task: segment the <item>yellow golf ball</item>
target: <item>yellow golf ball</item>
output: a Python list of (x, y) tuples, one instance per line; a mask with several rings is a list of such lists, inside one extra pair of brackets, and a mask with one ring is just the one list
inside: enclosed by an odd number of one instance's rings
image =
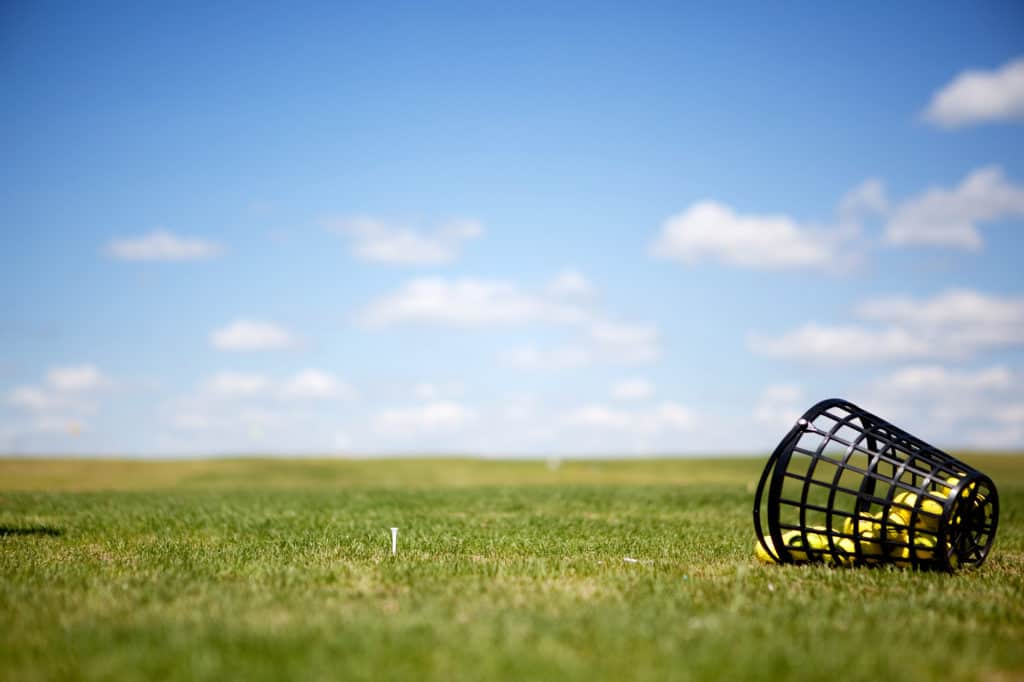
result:
[(913, 518), (916, 516), (915, 526), (927, 531), (933, 532), (937, 530), (943, 511), (943, 507), (939, 502), (927, 497), (921, 500), (920, 509), (915, 514), (913, 510), (917, 508), (918, 494), (906, 491), (899, 494), (894, 498), (893, 503), (903, 508), (899, 510), (900, 514)]
[[(897, 507), (892, 507), (886, 516), (886, 537), (890, 540), (896, 540), (909, 529), (911, 515), (908, 510)], [(878, 520), (876, 533), (881, 533), (883, 512), (880, 512), (874, 516)]]
[(806, 561), (819, 557), (821, 552), (828, 549), (828, 541), (825, 535), (826, 529), (822, 528), (815, 528), (806, 532), (806, 544), (803, 533), (798, 530), (791, 530), (783, 533), (783, 539), (794, 561)]
[[(935, 489), (935, 493), (942, 497), (948, 497), (956, 486), (960, 483), (960, 479), (955, 476), (950, 476), (945, 478), (943, 482), (933, 484)], [(972, 482), (964, 488), (959, 497), (968, 499), (977, 486), (977, 482)], [(985, 501), (985, 495), (979, 492), (975, 500), (979, 505)]]
[(863, 532), (869, 532), (875, 527), (874, 516), (866, 512), (860, 512), (857, 518), (851, 517), (847, 517), (844, 522), (843, 531), (843, 535), (859, 535)]
[[(775, 559), (765, 548), (759, 541), (755, 543), (755, 556), (761, 563), (768, 564), (776, 563)], [(765, 537), (764, 542), (773, 553), (774, 551), (774, 546), (770, 537)]]
[(936, 494), (942, 497), (948, 497), (951, 493), (954, 487), (959, 484), (960, 480), (957, 476), (949, 476), (944, 479), (942, 483), (933, 483), (933, 488)]
[(871, 562), (877, 562), (883, 556), (883, 549), (878, 532), (866, 532), (861, 534), (855, 542), (855, 547), (859, 547), (860, 552), (866, 561)]
[[(907, 546), (898, 547), (892, 554), (893, 558), (897, 559), (896, 564), (900, 566), (908, 566), (912, 563), (906, 560), (911, 558), (911, 551), (913, 551), (913, 557), (920, 562), (926, 562), (934, 560), (935, 556), (936, 540), (935, 536), (929, 535), (915, 535), (913, 547)], [(906, 538), (902, 541), (907, 542)]]
[[(843, 535), (863, 536), (866, 532), (880, 537), (884, 512), (871, 514), (862, 511), (857, 519), (849, 518), (844, 522)], [(910, 511), (902, 508), (893, 507), (886, 517), (886, 535), (888, 539), (895, 540), (901, 532), (909, 528)]]
[(855, 559), (856, 548), (853, 540), (849, 538), (840, 538), (834, 542), (835, 546), (834, 552), (826, 552), (823, 559), (828, 563), (840, 565), (849, 565), (853, 563)]

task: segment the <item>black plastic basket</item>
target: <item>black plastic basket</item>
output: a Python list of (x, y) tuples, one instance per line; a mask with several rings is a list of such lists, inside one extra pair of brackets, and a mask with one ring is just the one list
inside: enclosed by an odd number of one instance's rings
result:
[(998, 494), (990, 477), (876, 416), (842, 399), (829, 399), (816, 404), (801, 417), (770, 456), (757, 487), (752, 518), (764, 560), (784, 563), (823, 561), (840, 565), (875, 565), (886, 564), (951, 571), (981, 565), (989, 554), (998, 524)]

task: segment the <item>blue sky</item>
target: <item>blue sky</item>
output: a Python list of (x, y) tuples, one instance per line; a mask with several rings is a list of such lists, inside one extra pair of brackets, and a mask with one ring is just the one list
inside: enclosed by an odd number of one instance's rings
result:
[(1024, 11), (1019, 4), (791, 6), (783, 13), (752, 3), (683, 9), (677, 3), (481, 6), (455, 4), (272, 6), (7, 3), (0, 10), (1, 139), (6, 161), (0, 168), (1, 282), (7, 303), (0, 321), (0, 450), (19, 453), (55, 452), (141, 455), (448, 452), (514, 455), (737, 452), (769, 450), (801, 409), (824, 397), (846, 396), (945, 447), (1024, 447), (1024, 239)]

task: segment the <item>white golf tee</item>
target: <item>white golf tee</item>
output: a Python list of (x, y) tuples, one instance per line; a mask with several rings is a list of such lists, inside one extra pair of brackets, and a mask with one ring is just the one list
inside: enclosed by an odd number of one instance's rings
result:
[(391, 548), (393, 557), (397, 552), (397, 540), (398, 528), (394, 526), (391, 530), (391, 534), (392, 544)]

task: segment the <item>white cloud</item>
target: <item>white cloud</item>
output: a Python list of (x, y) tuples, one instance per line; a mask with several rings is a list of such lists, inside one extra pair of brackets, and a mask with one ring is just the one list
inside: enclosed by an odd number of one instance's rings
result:
[(999, 297), (968, 290), (952, 290), (928, 299), (901, 297), (880, 298), (863, 303), (855, 311), (859, 319), (883, 324), (879, 327), (854, 324), (828, 326), (810, 322), (780, 336), (748, 335), (748, 346), (755, 352), (769, 356), (816, 361), (883, 361), (897, 359), (921, 359), (933, 357), (969, 357), (984, 349), (1024, 345), (1024, 298)]
[(924, 114), (925, 119), (936, 125), (947, 128), (954, 128), (973, 124), (1004, 120), (1011, 121), (1024, 121), (1024, 58), (1015, 58), (994, 71), (969, 70), (961, 73), (951, 82), (934, 94), (930, 103)]
[(965, 446), (974, 449), (1007, 450), (1019, 450), (1024, 444), (1024, 425), (1014, 425), (978, 430), (970, 430), (965, 433), (970, 440), (965, 441)]
[(7, 402), (13, 406), (33, 411), (43, 411), (52, 409), (61, 406), (61, 402), (57, 396), (53, 396), (44, 389), (34, 386), (20, 386), (14, 388), (8, 393)]
[(880, 179), (870, 178), (846, 193), (838, 203), (836, 224), (831, 227), (818, 227), (801, 223), (786, 215), (743, 215), (726, 205), (713, 201), (698, 202), (666, 221), (650, 250), (653, 256), (690, 265), (706, 260), (717, 261), (731, 266), (769, 270), (810, 268), (834, 270), (858, 263), (868, 242), (863, 235), (863, 223), (871, 219), (884, 218), (883, 242), (891, 246), (928, 245), (977, 250), (984, 245), (978, 226), (983, 223), (1024, 217), (1024, 187), (1009, 180), (999, 166), (991, 165), (974, 169), (954, 188), (935, 187), (900, 202), (891, 202)]
[(885, 215), (889, 209), (889, 201), (882, 181), (876, 178), (870, 178), (846, 193), (840, 201), (838, 210), (842, 224), (855, 224), (868, 217)]
[(573, 342), (546, 349), (528, 345), (502, 352), (498, 358), (504, 363), (518, 368), (549, 369), (580, 367), (599, 361), (627, 364), (651, 363), (660, 357), (660, 335), (656, 326), (624, 323), (612, 320), (590, 303), (575, 295), (567, 296), (570, 291), (582, 293), (579, 281), (555, 294), (550, 284), (544, 294), (529, 292), (510, 282), (494, 280), (430, 278), (412, 279), (395, 292), (372, 301), (357, 314), (356, 322), (370, 328), (383, 328), (401, 324), (432, 324), (467, 328), (518, 327), (533, 325), (555, 325), (575, 329), (580, 337)]
[(860, 392), (865, 396), (864, 405), (928, 441), (953, 446), (973, 446), (992, 447), (1024, 444), (1024, 424), (1016, 419), (1019, 415), (1015, 407), (1024, 398), (1022, 377), (1007, 367), (1000, 365), (976, 369), (959, 369), (933, 363), (904, 367), (873, 380)]
[(220, 453), (261, 452), (291, 455), (303, 453), (322, 455), (339, 449), (339, 434), (346, 433), (353, 423), (353, 411), (339, 409), (339, 402), (356, 398), (356, 389), (329, 372), (314, 368), (277, 377), (256, 373), (222, 371), (200, 381), (194, 390), (167, 400), (160, 407), (162, 430), (154, 434), (161, 452), (172, 454), (192, 453), (208, 455)]
[(570, 411), (564, 418), (564, 423), (570, 426), (579, 426), (604, 429), (627, 429), (634, 423), (635, 416), (630, 413), (603, 405), (587, 405)]
[(95, 366), (90, 364), (56, 367), (47, 370), (47, 383), (55, 390), (63, 392), (68, 391), (85, 391), (98, 389), (106, 384), (107, 380)]
[(327, 399), (351, 399), (354, 395), (354, 389), (349, 385), (339, 381), (329, 373), (313, 369), (308, 369), (294, 375), (284, 382), (281, 392), (282, 397), (293, 400), (304, 399), (322, 400)]
[[(97, 392), (110, 384), (109, 379), (91, 363), (78, 365), (50, 367), (45, 374), (45, 381), (39, 385), (23, 385), (12, 388), (6, 395), (6, 403), (24, 413), (20, 418), (14, 434), (57, 434), (74, 438), (89, 430), (89, 425), (84, 416), (94, 414), (98, 411)], [(61, 441), (63, 447), (68, 441)]]
[(437, 401), (418, 406), (383, 410), (373, 417), (371, 424), (373, 430), (380, 434), (390, 436), (407, 436), (425, 432), (450, 431), (459, 430), (475, 419), (475, 411), (459, 403), (448, 401)]
[(856, 325), (824, 326), (812, 322), (805, 324), (794, 330), (776, 337), (754, 334), (748, 335), (748, 346), (756, 353), (776, 357), (812, 360), (858, 361), (925, 356), (929, 354), (928, 344), (923, 340), (915, 337), (908, 331), (898, 328), (875, 330)]
[(695, 416), (691, 410), (681, 405), (675, 403), (667, 402), (660, 405), (654, 412), (654, 419), (658, 429), (663, 428), (687, 431), (692, 429), (695, 425)]
[(255, 375), (237, 375), (232, 381), (219, 381), (220, 394), (211, 391), (212, 379), (202, 382), (198, 390), (167, 401), (161, 408), (164, 430), (153, 434), (160, 439), (162, 451), (178, 454), (187, 452), (207, 455), (220, 453), (263, 452), (285, 455), (304, 453), (326, 454), (336, 448), (338, 433), (345, 432), (351, 423), (349, 414), (339, 411), (334, 401), (322, 399), (330, 395), (339, 399), (347, 397), (342, 383), (337, 381), (335, 392), (323, 393), (324, 385), (313, 390), (313, 382), (301, 381), (286, 391), (294, 379), (306, 373), (301, 372), (281, 380)]
[(653, 408), (644, 410), (624, 410), (598, 404), (586, 405), (573, 410), (563, 416), (562, 421), (565, 426), (610, 431), (629, 431), (639, 435), (652, 435), (667, 431), (689, 431), (695, 426), (695, 419), (691, 410), (675, 402), (665, 402)]
[(211, 342), (214, 347), (223, 350), (269, 350), (289, 348), (297, 344), (296, 340), (289, 331), (274, 323), (262, 321), (248, 320), (236, 320), (224, 327), (214, 331), (211, 335)]
[(144, 236), (113, 240), (107, 244), (107, 253), (113, 258), (130, 261), (183, 261), (207, 259), (219, 255), (222, 248), (216, 243), (202, 239), (181, 237), (163, 230), (156, 230)]
[(993, 165), (974, 170), (954, 189), (932, 188), (921, 195), (904, 201), (895, 208), (885, 229), (884, 240), (891, 245), (907, 245), (916, 244), (952, 247), (976, 250), (983, 246), (977, 223), (1024, 216), (1024, 186), (1014, 184), (1006, 179), (1001, 168)]
[[(109, 385), (110, 381), (97, 367), (91, 364), (51, 367), (46, 371), (44, 385), (25, 385), (16, 387), (10, 390), (7, 396), (7, 403), (15, 407), (35, 413), (83, 413), (94, 412), (96, 408), (94, 399), (96, 391)], [(70, 418), (57, 416), (66, 421)]]
[(361, 311), (356, 319), (365, 326), (378, 328), (405, 323), (443, 324), (464, 327), (478, 327), (498, 325), (520, 325), (539, 322), (577, 322), (590, 318), (589, 312), (580, 306), (549, 300), (523, 291), (513, 283), (501, 281), (431, 277), (411, 280), (397, 292), (372, 302)]
[(591, 365), (595, 359), (591, 350), (577, 345), (564, 345), (546, 349), (540, 349), (534, 346), (526, 346), (502, 352), (498, 357), (503, 363), (516, 368), (534, 370), (552, 370), (571, 369)]
[(596, 294), (596, 288), (592, 282), (581, 273), (575, 270), (567, 269), (558, 274), (548, 285), (548, 291), (552, 296), (570, 298), (578, 297), (583, 298), (591, 297)]
[(419, 383), (413, 387), (413, 394), (416, 399), (426, 401), (433, 401), (440, 398), (442, 391), (437, 385), (430, 383)]
[(531, 345), (505, 351), (498, 358), (505, 364), (522, 369), (541, 370), (573, 369), (599, 363), (630, 365), (648, 364), (657, 361), (661, 355), (660, 334), (656, 326), (624, 324), (603, 319), (596, 319), (583, 327), (583, 338), (575, 343), (561, 345), (550, 348), (541, 348)]
[(483, 229), (479, 222), (465, 219), (448, 222), (428, 233), (402, 226), (397, 226), (371, 217), (354, 217), (329, 221), (330, 230), (349, 236), (352, 241), (352, 251), (356, 257), (367, 261), (400, 265), (438, 265), (452, 262), (457, 258), (463, 242), (481, 237)]
[(782, 429), (789, 429), (810, 405), (805, 404), (806, 400), (802, 389), (799, 385), (791, 384), (781, 384), (767, 387), (762, 392), (753, 412), (754, 421), (765, 426)]
[(714, 201), (703, 201), (694, 204), (684, 211), (668, 219), (663, 225), (659, 236), (652, 247), (652, 253), (655, 257), (677, 261), (689, 265), (705, 259), (716, 260), (729, 265), (762, 269), (810, 268), (823, 268), (831, 265), (835, 259), (834, 235), (810, 229), (783, 215), (739, 215), (730, 207)]
[(950, 324), (995, 325), (1016, 327), (1024, 323), (1024, 297), (999, 298), (972, 291), (954, 289), (930, 300), (920, 300), (908, 297), (894, 297), (865, 302), (858, 309), (859, 316), (867, 319), (887, 321), (897, 321), (908, 320), (920, 324), (935, 325)]
[(1024, 426), (1024, 403), (1019, 402), (1004, 405), (998, 408), (994, 412), (995, 418), (1006, 423)]
[(203, 383), (199, 399), (206, 395), (218, 398), (278, 398), (288, 401), (341, 399), (347, 400), (355, 397), (355, 391), (353, 387), (325, 371), (314, 369), (306, 369), (278, 382), (260, 374), (229, 372), (219, 372)]
[(458, 382), (448, 382), (440, 383), (422, 382), (412, 386), (412, 395), (417, 400), (431, 402), (439, 401), (461, 395), (464, 391), (464, 386)]
[(930, 299), (916, 299), (908, 297), (894, 297), (865, 302), (855, 311), (863, 319), (887, 323), (908, 329), (918, 338), (927, 341), (929, 354), (944, 356), (968, 355), (980, 349), (1024, 344), (1024, 297), (997, 297), (970, 290), (951, 290)]
[(261, 375), (227, 372), (220, 372), (205, 383), (205, 391), (216, 396), (229, 397), (244, 397), (260, 395), (266, 392), (270, 385), (269, 379)]
[(611, 397), (617, 400), (630, 401), (647, 399), (653, 396), (655, 392), (655, 388), (653, 384), (647, 380), (634, 378), (622, 381), (611, 387)]
[(661, 356), (660, 335), (657, 326), (628, 324), (599, 319), (589, 325), (588, 332), (595, 349), (595, 354), (604, 359), (625, 364), (642, 364), (654, 362)]
[(887, 394), (905, 396), (909, 395), (928, 396), (960, 394), (966, 392), (1011, 390), (1014, 386), (1014, 378), (1009, 369), (1003, 366), (998, 366), (976, 371), (961, 371), (949, 369), (941, 365), (919, 365), (899, 369), (876, 382), (876, 386)]

